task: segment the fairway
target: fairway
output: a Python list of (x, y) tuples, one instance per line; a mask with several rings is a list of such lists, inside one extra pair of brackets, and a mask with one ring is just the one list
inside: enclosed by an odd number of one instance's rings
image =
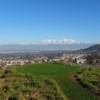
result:
[(15, 66), (11, 67), (13, 71), (17, 74), (20, 74), (21, 73), (29, 75), (42, 76), (48, 77), (54, 79), (58, 84), (61, 89), (66, 96), (67, 97), (71, 98), (69, 99), (72, 100), (98, 100), (97, 98), (89, 93), (81, 87), (81, 86), (71, 79), (71, 74), (75, 73), (79, 71), (80, 71), (81, 68), (78, 66), (70, 65), (54, 64), (26, 64), (28, 65), (20, 66)]

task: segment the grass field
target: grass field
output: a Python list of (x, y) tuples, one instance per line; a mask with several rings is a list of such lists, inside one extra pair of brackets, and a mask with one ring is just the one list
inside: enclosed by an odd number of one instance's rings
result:
[(100, 68), (83, 68), (78, 75), (78, 79), (81, 84), (85, 85), (86, 88), (90, 91), (96, 95), (100, 96)]
[(44, 77), (27, 76), (25, 75), (26, 76), (22, 75), (14, 75), (10, 73), (8, 77), (8, 73), (7, 76), (3, 76), (2, 79), (0, 76), (0, 100), (68, 100), (68, 99), (63, 93), (59, 87), (57, 83), (57, 82), (52, 79)]
[(93, 95), (89, 93), (84, 89), (76, 82), (71, 78), (71, 76), (72, 74), (77, 72), (80, 71), (81, 67), (77, 66), (66, 65), (58, 64), (33, 64), (35, 65), (29, 64), (31, 65), (17, 66), (13, 67), (12, 69), (14, 73), (19, 74), (21, 73), (29, 75), (42, 76), (49, 77), (55, 80), (56, 80), (56, 81), (65, 95), (71, 99), (69, 100), (100, 100), (98, 99)]

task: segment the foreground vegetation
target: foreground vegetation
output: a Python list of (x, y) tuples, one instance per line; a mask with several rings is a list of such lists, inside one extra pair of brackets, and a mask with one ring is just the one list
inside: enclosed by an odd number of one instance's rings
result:
[[(53, 64), (30, 64), (28, 65), (29, 64), (22, 66), (15, 66), (7, 67), (6, 70), (10, 72), (10, 71), (13, 72), (14, 77), (15, 76), (20, 76), (18, 75), (24, 76), (21, 78), (25, 78), (23, 79), (28, 80), (29, 83), (31, 83), (30, 80), (33, 76), (33, 80), (34, 80), (38, 83), (36, 83), (37, 85), (41, 83), (41, 88), (44, 87), (44, 80), (46, 79), (52, 83), (53, 83), (51, 87), (50, 85), (49, 93), (46, 91), (47, 94), (51, 95), (52, 98), (48, 99), (49, 98), (43, 99), (44, 100), (68, 100), (66, 99), (70, 100), (99, 100), (100, 98), (98, 96), (94, 95), (81, 86), (76, 80), (75, 82), (75, 78), (72, 76), (77, 75), (77, 77), (80, 73), (84, 72), (88, 73), (87, 72), (82, 70), (86, 69), (88, 68), (83, 68), (78, 66), (72, 65)], [(86, 76), (82, 75), (85, 76), (81, 79), (84, 80), (86, 79), (84, 78), (88, 76), (86, 74)], [(23, 86), (25, 85), (21, 84), (22, 88), (21, 88), (23, 91)], [(35, 100), (42, 100), (41, 98), (37, 99)], [(66, 97), (65, 99), (64, 93), (66, 96)], [(59, 97), (59, 99), (57, 98), (54, 97)], [(31, 78), (27, 78), (27, 76), (29, 77)], [(14, 85), (12, 82), (12, 86)], [(16, 79), (20, 80), (19, 78)], [(32, 88), (30, 90), (30, 86), (29, 89), (30, 91)], [(41, 79), (42, 81), (42, 82), (40, 81)], [(49, 87), (49, 85), (46, 86)], [(45, 90), (45, 88), (42, 89)], [(8, 96), (10, 95), (8, 94), (7, 94)], [(37, 80), (36, 78), (37, 76)], [(56, 92), (56, 96), (55, 94)], [(31, 98), (30, 100), (32, 100)], [(32, 99), (34, 100), (36, 99)], [(35, 79), (34, 78), (35, 76)], [(57, 89), (54, 89), (55, 88)]]
[(5, 70), (4, 72), (3, 70), (0, 76), (0, 100), (67, 100), (67, 99), (63, 94), (60, 89), (57, 83), (53, 80), (49, 78), (43, 77), (36, 77), (31, 75), (31, 76), (23, 74), (21, 74), (17, 75), (12, 73), (13, 72), (9, 70)]
[(83, 68), (78, 74), (76, 77), (78, 82), (85, 88), (89, 91), (95, 95), (100, 96), (100, 68)]

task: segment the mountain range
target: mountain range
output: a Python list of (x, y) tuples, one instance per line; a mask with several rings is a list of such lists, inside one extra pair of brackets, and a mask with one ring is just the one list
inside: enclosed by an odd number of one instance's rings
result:
[(31, 52), (36, 52), (45, 51), (43, 52), (48, 51), (74, 51), (76, 53), (91, 53), (95, 52), (96, 53), (100, 53), (100, 44), (94, 44), (96, 45), (90, 44), (78, 44), (64, 45), (31, 45), (33, 44), (29, 45), (21, 45), (15, 44), (17, 45), (1, 45), (0, 48), (0, 53), (23, 53), (28, 52), (26, 53), (30, 52), (33, 53)]
[(92, 44), (72, 44), (68, 45), (70, 44), (66, 45), (68, 44), (64, 45), (59, 45), (55, 44), (57, 45), (53, 44), (52, 45), (50, 44), (46, 45), (48, 44), (43, 45), (39, 44), (41, 45), (37, 44), (39, 45), (31, 44), (24, 45), (20, 44), (16, 44), (10, 45), (12, 44), (8, 45), (1, 45), (0, 48), (0, 53), (9, 53), (24, 52), (32, 52), (45, 51), (49, 51), (62, 50), (71, 51), (83, 49), (90, 47)]
[(100, 44), (95, 44), (97, 45), (94, 45), (88, 48), (83, 50), (83, 52), (88, 53), (100, 53)]

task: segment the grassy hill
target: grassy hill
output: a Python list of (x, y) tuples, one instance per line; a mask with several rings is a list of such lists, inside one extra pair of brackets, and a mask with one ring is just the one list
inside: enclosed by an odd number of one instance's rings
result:
[(22, 74), (22, 73), (26, 75), (33, 76), (38, 76), (38, 77), (42, 76), (43, 77), (47, 77), (56, 81), (59, 86), (59, 87), (64, 94), (65, 94), (68, 99), (69, 97), (69, 100), (100, 100), (97, 97), (91, 94), (79, 85), (72, 77), (72, 75), (80, 71), (81, 69), (81, 67), (77, 66), (66, 65), (58, 64), (33, 64), (35, 65), (29, 64), (31, 65), (18, 66), (14, 66), (7, 68), (10, 69), (14, 72), (15, 75)]

